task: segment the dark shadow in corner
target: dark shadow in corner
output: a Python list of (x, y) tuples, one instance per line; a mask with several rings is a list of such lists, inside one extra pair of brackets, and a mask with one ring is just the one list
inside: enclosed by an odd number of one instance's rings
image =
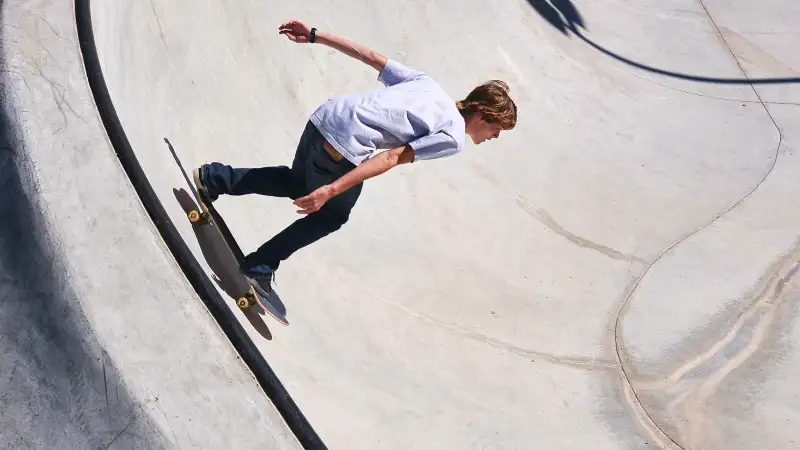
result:
[[(37, 193), (41, 188), (34, 182), (33, 165), (22, 137), (20, 120), (16, 114), (9, 88), (25, 84), (10, 82), (16, 72), (6, 63), (7, 42), (0, 42), (0, 410), (0, 448), (98, 449), (103, 448), (169, 448), (162, 432), (130, 392), (113, 360), (105, 351), (87, 318), (66, 268), (57, 249), (61, 247), (49, 228), (45, 216), (47, 207)], [(4, 4), (0, 1), (0, 23), (3, 23)], [(8, 8), (26, 8), (12, 5)]]
[(749, 85), (776, 84), (793, 84), (800, 83), (800, 77), (760, 78), (729, 78), (707, 77), (671, 71), (639, 63), (603, 47), (586, 36), (582, 30), (588, 29), (584, 20), (578, 9), (571, 0), (527, 0), (533, 9), (538, 14), (551, 25), (567, 36), (574, 35), (590, 46), (604, 54), (620, 62), (645, 71), (661, 75), (695, 82), (719, 84)]

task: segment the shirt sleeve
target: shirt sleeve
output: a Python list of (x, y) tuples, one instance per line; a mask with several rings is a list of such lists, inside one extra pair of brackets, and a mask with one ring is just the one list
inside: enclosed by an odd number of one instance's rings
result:
[(450, 156), (456, 154), (459, 150), (458, 143), (450, 136), (443, 132), (437, 132), (432, 134), (424, 136), (416, 140), (409, 143), (414, 151), (414, 161), (434, 159)]
[(424, 73), (414, 69), (412, 69), (398, 62), (388, 58), (383, 70), (378, 74), (378, 80), (388, 87), (401, 83), (420, 79), (426, 77)]

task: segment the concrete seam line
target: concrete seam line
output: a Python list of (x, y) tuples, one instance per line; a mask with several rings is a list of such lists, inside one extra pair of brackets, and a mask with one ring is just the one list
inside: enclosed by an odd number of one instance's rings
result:
[(273, 403), (303, 447), (307, 449), (327, 449), (324, 444), (300, 410), (245, 330), (241, 326), (192, 253), (171, 221), (138, 161), (117, 115), (104, 79), (94, 38), (91, 17), (91, 0), (75, 0), (75, 17), (80, 47), (87, 79), (99, 114), (114, 151), (142, 202), (148, 214), (188, 280), (243, 360), (253, 373), (265, 393)]

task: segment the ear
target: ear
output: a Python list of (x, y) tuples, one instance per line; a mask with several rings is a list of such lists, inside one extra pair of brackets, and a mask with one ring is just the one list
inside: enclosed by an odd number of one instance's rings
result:
[(477, 112), (476, 112), (469, 116), (466, 122), (471, 123), (477, 125), (482, 125), (485, 121), (483, 115)]

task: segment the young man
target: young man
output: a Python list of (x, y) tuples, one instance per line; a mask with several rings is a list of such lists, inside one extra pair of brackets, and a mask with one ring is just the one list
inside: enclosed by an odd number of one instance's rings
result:
[(360, 194), (363, 182), (402, 164), (454, 155), (463, 148), (467, 134), (476, 145), (498, 137), (501, 131), (514, 128), (517, 118), (516, 105), (508, 95), (508, 86), (500, 81), (490, 81), (474, 89), (463, 101), (455, 102), (430, 76), (404, 66), (368, 48), (307, 26), (298, 20), (280, 25), (279, 33), (296, 43), (316, 43), (334, 48), (369, 65), (379, 72), (378, 78), (385, 86), (374, 91), (331, 99), (313, 113), (300, 139), (292, 167), (236, 168), (216, 162), (204, 165), (194, 171), (194, 180), (204, 201), (212, 202), (223, 194), (234, 196), (252, 194), (291, 198), (305, 217), (299, 219), (245, 258), (241, 267), (260, 294), (266, 296), (271, 289), (271, 280), (280, 263), (296, 251), (339, 229), (346, 222)]

